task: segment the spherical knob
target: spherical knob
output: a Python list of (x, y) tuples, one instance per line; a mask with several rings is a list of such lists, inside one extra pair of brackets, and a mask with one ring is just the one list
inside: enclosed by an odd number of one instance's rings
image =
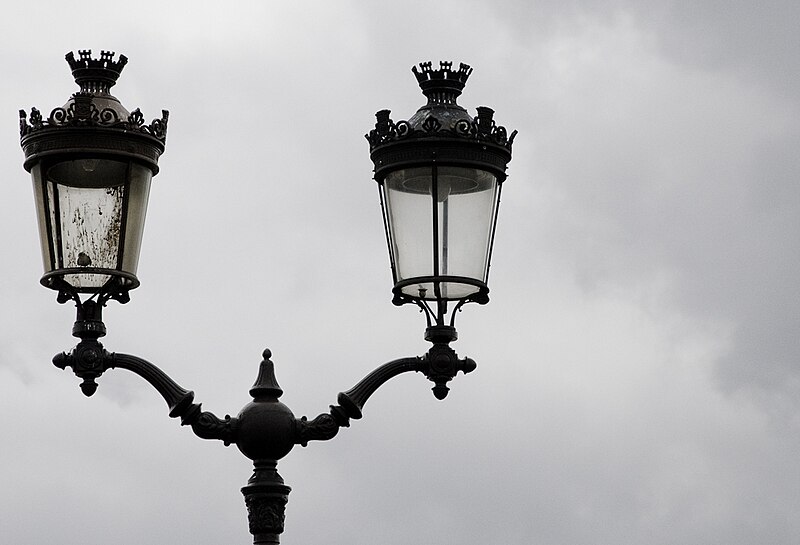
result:
[(238, 415), (239, 423), (237, 438), (237, 445), (240, 451), (251, 460), (279, 460), (291, 451), (296, 441), (296, 425), (294, 416), (290, 409), (276, 399), (258, 399), (246, 405)]

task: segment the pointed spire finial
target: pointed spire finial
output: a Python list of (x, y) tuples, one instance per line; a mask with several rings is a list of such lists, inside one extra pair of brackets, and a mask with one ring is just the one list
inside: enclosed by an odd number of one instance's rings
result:
[(263, 359), (260, 365), (258, 376), (253, 386), (249, 391), (250, 395), (255, 399), (265, 397), (270, 397), (279, 398), (283, 393), (283, 391), (277, 382), (274, 371), (274, 365), (270, 358), (272, 354), (269, 349), (265, 349), (262, 355)]

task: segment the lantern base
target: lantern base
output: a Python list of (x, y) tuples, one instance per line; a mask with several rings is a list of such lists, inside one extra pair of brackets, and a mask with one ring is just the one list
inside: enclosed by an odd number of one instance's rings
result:
[(397, 305), (420, 300), (429, 301), (456, 301), (469, 300), (483, 304), (487, 303), (489, 289), (485, 282), (477, 279), (463, 276), (447, 275), (439, 275), (437, 276), (424, 276), (408, 278), (397, 281), (393, 290), (395, 297), (393, 302)]
[[(130, 301), (129, 291), (141, 285), (138, 278), (133, 274), (111, 269), (85, 268), (74, 269), (66, 268), (46, 273), (39, 282), (46, 287), (58, 291), (57, 301), (62, 304), (73, 300), (79, 307), (83, 304), (80, 299), (80, 294), (91, 294), (91, 298), (96, 298), (97, 303), (103, 307), (108, 300), (113, 299), (123, 304)], [(77, 275), (87, 275), (105, 275), (108, 279), (99, 286), (74, 286), (68, 279)]]
[[(485, 283), (472, 278), (452, 276), (431, 276), (410, 278), (397, 282), (393, 290), (394, 296), (392, 303), (398, 306), (409, 304), (416, 304), (426, 316), (427, 326), (425, 339), (434, 343), (448, 343), (457, 339), (455, 327), (455, 317), (465, 303), (487, 304), (489, 300), (488, 294), (489, 290)], [(469, 288), (468, 292), (459, 297), (447, 298), (443, 293), (442, 285), (457, 284), (462, 288)], [(418, 297), (409, 293), (409, 287), (425, 285), (435, 285), (437, 289), (421, 291)]]

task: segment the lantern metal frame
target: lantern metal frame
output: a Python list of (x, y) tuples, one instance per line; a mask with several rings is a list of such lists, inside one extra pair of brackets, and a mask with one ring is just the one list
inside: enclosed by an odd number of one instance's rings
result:
[[(497, 220), (497, 213), (516, 130), (509, 135), (505, 127), (497, 125), (493, 118), (494, 111), (487, 107), (477, 107), (477, 116), (473, 119), (457, 101), (473, 69), (462, 62), (456, 71), (452, 62), (442, 61), (436, 70), (429, 60), (411, 68), (428, 102), (408, 120), (392, 121), (388, 108), (377, 112), (375, 128), (365, 135), (370, 145), (370, 156), (374, 165), (374, 179), (378, 184), (393, 281), (394, 305), (416, 304), (425, 314), (428, 326), (425, 338), (457, 337), (455, 330), (455, 317), (465, 303), (487, 304), (489, 297), (489, 287), (483, 279), (439, 273), (438, 238), (437, 226), (439, 222), (435, 201), (438, 190), (438, 170), (444, 167), (459, 167), (475, 169), (489, 173), (496, 178), (497, 194), (493, 202), (484, 276), (488, 278)], [(432, 181), (432, 258), (434, 274), (401, 279), (398, 269), (396, 251), (388, 207), (384, 194), (384, 186), (387, 178), (392, 172), (421, 167), (430, 169)], [(463, 297), (449, 297), (440, 293), (440, 285), (449, 282), (475, 286), (477, 291)], [(415, 296), (403, 291), (404, 287), (422, 283), (433, 283), (435, 308), (430, 307), (428, 294)], [(448, 322), (446, 318), (449, 302), (455, 302)]]
[[(107, 352), (99, 340), (107, 333), (101, 312), (110, 298), (127, 303), (129, 290), (138, 285), (138, 278), (127, 278), (128, 283), (113, 280), (82, 301), (77, 290), (56, 273), (46, 274), (41, 283), (59, 291), (58, 302), (75, 301), (78, 313), (71, 333), (81, 341), (70, 351), (55, 355), (52, 363), (62, 369), (70, 368), (82, 381), (79, 387), (87, 397), (95, 394), (98, 378), (111, 368), (127, 369), (150, 383), (167, 402), (170, 417), (177, 418), (200, 438), (235, 444), (244, 455), (253, 461), (254, 472), (242, 490), (248, 513), (249, 529), (255, 544), (277, 544), (284, 528), (285, 508), (290, 490), (277, 471), (277, 462), (298, 445), (306, 446), (310, 441), (331, 439), (352, 420), (361, 419), (364, 404), (377, 389), (393, 377), (408, 372), (420, 372), (434, 384), (432, 391), (437, 399), (444, 399), (449, 391), (447, 384), (460, 372), (467, 374), (477, 367), (471, 358), (460, 358), (449, 345), (456, 337), (453, 324), (446, 325), (437, 317), (433, 324), (429, 314), (426, 338), (433, 344), (424, 356), (400, 358), (379, 366), (350, 389), (338, 394), (337, 404), (313, 419), (295, 418), (290, 409), (278, 400), (283, 392), (276, 379), (270, 350), (264, 350), (256, 381), (249, 392), (253, 399), (234, 417), (219, 418), (194, 401), (194, 393), (180, 386), (157, 366), (137, 356)], [(91, 59), (91, 51), (83, 50), (77, 62), (71, 53), (66, 56), (81, 87), (66, 108), (55, 108), (46, 121), (34, 107), (29, 116), (20, 110), (21, 145), (25, 154), (25, 169), (29, 171), (36, 165), (88, 156), (129, 159), (150, 168), (154, 176), (158, 171), (157, 160), (164, 150), (168, 113), (146, 126), (138, 109), (123, 118), (115, 108), (100, 108), (98, 102), (114, 83), (127, 59), (113, 60), (114, 52), (102, 52), (100, 60)], [(380, 113), (376, 129), (368, 135), (379, 184), (386, 171), (401, 165), (472, 164), (496, 174), (499, 184), (504, 178), (514, 134), (507, 138), (504, 128), (495, 126), (489, 109), (479, 109), (479, 117), (468, 123), (459, 122), (451, 132), (439, 128), (434, 118), (425, 119), (421, 133), (407, 122), (392, 123), (386, 111)], [(488, 288), (481, 284), (478, 295), (458, 301), (456, 308), (469, 301), (486, 303)], [(396, 304), (409, 302), (400, 297), (395, 287)]]

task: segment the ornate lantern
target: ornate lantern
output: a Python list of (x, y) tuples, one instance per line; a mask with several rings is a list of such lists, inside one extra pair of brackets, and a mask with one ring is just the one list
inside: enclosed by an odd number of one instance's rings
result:
[(28, 117), (24, 110), (20, 111), (21, 146), (25, 154), (24, 168), (32, 174), (45, 274), (41, 280), (42, 285), (59, 291), (59, 302), (74, 300), (80, 305), (79, 293), (94, 294), (101, 305), (110, 297), (125, 303), (129, 298), (128, 291), (140, 285), (136, 275), (151, 179), (158, 171), (158, 159), (165, 149), (168, 112), (163, 110), (162, 117), (146, 125), (139, 109), (130, 112), (109, 92), (128, 60), (123, 54), (115, 61), (113, 52), (102, 51), (99, 59), (91, 59), (91, 50), (81, 50), (77, 59), (71, 52), (65, 56), (79, 89), (63, 107), (54, 109), (46, 119), (34, 107)]
[[(425, 311), (429, 325), (426, 339), (436, 341), (455, 340), (454, 313), (466, 302), (487, 303), (489, 289), (487, 283), (500, 194), (516, 131), (509, 136), (504, 128), (495, 124), (492, 109), (480, 106), (474, 119), (456, 101), (473, 69), (463, 63), (454, 71), (451, 62), (440, 62), (439, 70), (432, 70), (430, 61), (411, 68), (428, 102), (406, 121), (392, 122), (389, 109), (377, 112), (375, 128), (367, 135), (380, 194), (394, 285), (394, 304), (415, 303)], [(454, 304), (449, 325), (445, 321), (449, 301)]]

